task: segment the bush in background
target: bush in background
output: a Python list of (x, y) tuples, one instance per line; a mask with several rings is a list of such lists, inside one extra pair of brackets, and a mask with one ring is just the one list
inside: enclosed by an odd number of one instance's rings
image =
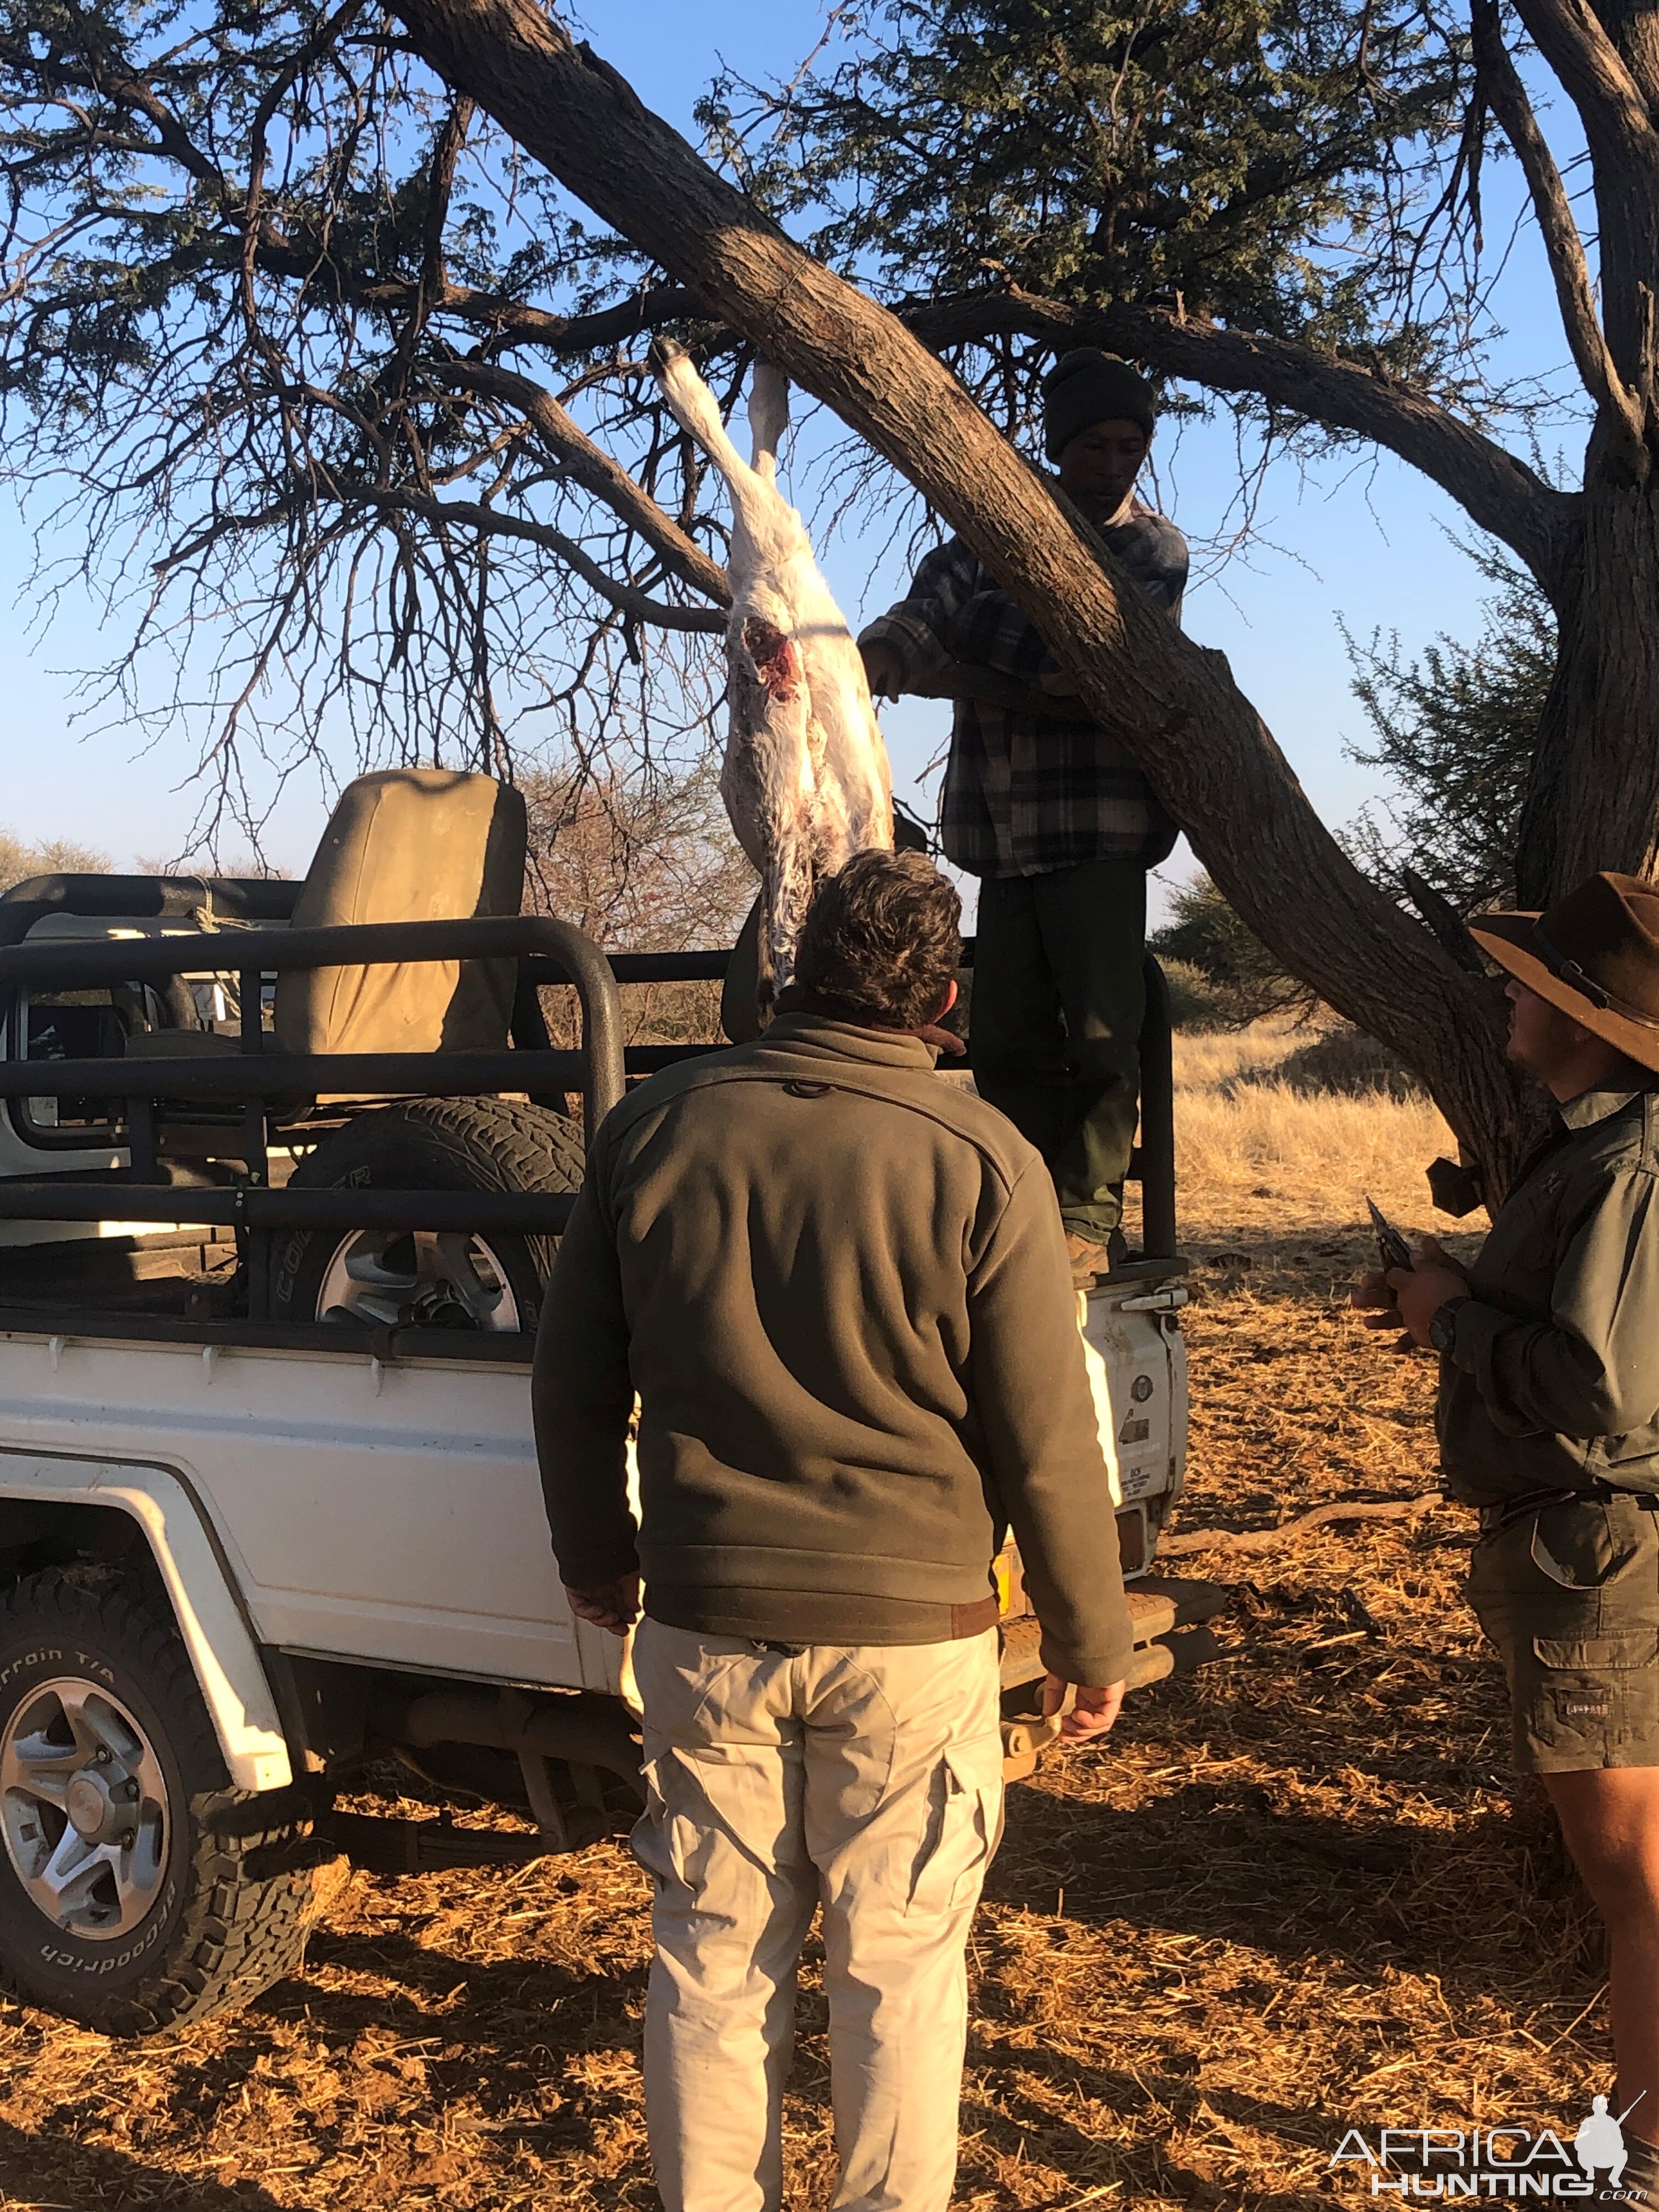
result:
[[(608, 951), (677, 951), (730, 947), (758, 888), (755, 872), (738, 845), (720, 799), (717, 768), (710, 760), (680, 772), (664, 766), (653, 774), (532, 773), (520, 781), (530, 817), (525, 910), (552, 914), (585, 931)], [(627, 1040), (631, 1045), (720, 1042), (720, 986), (716, 981), (622, 986)], [(559, 988), (542, 993), (550, 1034), (557, 1045), (574, 1042), (574, 994)]]
[(1193, 990), (1207, 992), (1212, 1012), (1177, 1025), (1237, 1028), (1268, 1014), (1308, 1015), (1316, 1002), (1310, 988), (1288, 974), (1245, 924), (1208, 876), (1201, 873), (1173, 894), (1170, 919), (1149, 938), (1149, 945), (1168, 972), (1174, 964), (1197, 979)]
[(0, 891), (41, 873), (108, 872), (112, 866), (109, 856), (67, 839), (55, 839), (40, 844), (22, 839), (0, 826)]
[(1389, 1048), (1350, 1024), (1342, 1023), (1308, 1039), (1276, 1064), (1241, 1073), (1227, 1088), (1266, 1083), (1283, 1085), (1299, 1095), (1361, 1098), (1383, 1097), (1398, 1101), (1425, 1100), (1427, 1093), (1417, 1079)]
[(1160, 963), (1169, 990), (1172, 1027), (1177, 1030), (1204, 1031), (1236, 1027), (1224, 992), (1198, 966), (1188, 961), (1160, 956)]

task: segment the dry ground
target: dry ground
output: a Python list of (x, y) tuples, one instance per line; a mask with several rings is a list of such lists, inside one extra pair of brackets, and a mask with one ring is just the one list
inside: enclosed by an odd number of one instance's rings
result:
[[(1415, 1526), (1375, 1522), (1314, 1532), (1265, 1557), (1210, 1552), (1179, 1564), (1234, 1586), (1221, 1663), (1134, 1697), (1109, 1751), (1063, 1754), (1010, 1796), (1007, 1834), (977, 1923), (960, 2204), (982, 2208), (1311, 2206), (1330, 2201), (1322, 2170), (1348, 2124), (1575, 2123), (1609, 2074), (1595, 1935), (1536, 1808), (1510, 1784), (1500, 1685), (1455, 1594), (1468, 1534), (1462, 1516), (1437, 1508)], [(258, 2212), (289, 2208), (649, 2207), (636, 2052), (647, 1950), (643, 1882), (622, 1850), (603, 1849), (514, 1875), (352, 1880), (315, 1936), (306, 1972), (241, 2014), (151, 2048), (121, 2047), (12, 2006), (0, 2009), (0, 2200), (9, 2205)], [(1285, 1057), (1285, 1038), (1183, 1042), (1183, 1213), (1199, 1294), (1190, 1314), (1194, 1449), (1183, 1527), (1261, 1528), (1328, 1498), (1409, 1496), (1431, 1485), (1428, 1366), (1361, 1338), (1341, 1309), (1346, 1283), (1370, 1255), (1358, 1194), (1368, 1188), (1406, 1225), (1429, 1225), (1419, 1170), (1445, 1136), (1425, 1104), (1314, 1098), (1229, 1078)], [(809, 1988), (790, 2116), (795, 2209), (825, 2207), (830, 2186), (821, 2005)]]

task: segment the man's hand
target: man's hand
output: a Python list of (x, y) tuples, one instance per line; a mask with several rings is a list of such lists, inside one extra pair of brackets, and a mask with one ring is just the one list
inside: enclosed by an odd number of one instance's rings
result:
[(1435, 1314), (1447, 1301), (1469, 1294), (1467, 1273), (1431, 1236), (1420, 1242), (1413, 1267), (1368, 1273), (1352, 1293), (1352, 1304), (1365, 1313), (1364, 1326), (1371, 1330), (1405, 1328), (1413, 1344), (1429, 1349), (1428, 1328)]
[(639, 1614), (641, 1577), (636, 1571), (597, 1587), (580, 1589), (566, 1585), (565, 1595), (574, 1614), (619, 1637), (625, 1635)]
[(1104, 1687), (1071, 1685), (1051, 1673), (1045, 1680), (1042, 1710), (1046, 1717), (1059, 1714), (1074, 1695), (1074, 1701), (1062, 1719), (1060, 1734), (1063, 1741), (1082, 1741), (1105, 1735), (1111, 1729), (1120, 1714), (1127, 1684), (1122, 1680)]
[(903, 673), (902, 663), (897, 649), (887, 640), (874, 640), (859, 647), (872, 696), (896, 700), (899, 696)]
[(1363, 1325), (1369, 1330), (1398, 1329), (1402, 1322), (1398, 1304), (1389, 1277), (1379, 1268), (1365, 1274), (1351, 1292), (1351, 1305), (1366, 1314)]
[(1415, 1343), (1430, 1349), (1429, 1328), (1435, 1314), (1448, 1300), (1469, 1295), (1467, 1272), (1431, 1237), (1420, 1243), (1412, 1268), (1389, 1270), (1385, 1279), (1395, 1292), (1400, 1319)]

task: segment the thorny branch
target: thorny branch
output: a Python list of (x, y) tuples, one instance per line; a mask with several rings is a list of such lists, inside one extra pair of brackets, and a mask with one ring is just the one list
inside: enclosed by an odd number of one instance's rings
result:
[[(55, 581), (111, 580), (141, 545), (155, 588), (100, 696), (143, 732), (181, 714), (198, 722), (214, 802), (246, 811), (237, 751), (250, 742), (279, 781), (343, 721), (360, 757), (508, 758), (520, 740), (643, 753), (693, 737), (720, 680), (707, 647), (729, 595), (700, 466), (623, 353), (642, 331), (673, 323), (730, 386), (751, 355), (694, 291), (589, 218), (459, 93), (424, 70), (396, 17), (374, 0), (209, 9), (195, 18), (0, 0), (0, 174), (7, 185), (0, 370), (14, 478), (26, 492), (63, 497), (86, 550), (65, 562), (54, 526), (45, 564)], [(1481, 384), (1469, 239), (1478, 222), (1479, 126), (1460, 110), (1468, 60), (1436, 0), (1412, 8), (1319, 6), (1329, 22), (1340, 125), (1295, 146), (1279, 135), (1270, 100), (1247, 117), (1262, 146), (1188, 218), (1170, 194), (1125, 180), (1082, 212), (1088, 252), (1120, 257), (1175, 224), (1187, 262), (1158, 261), (1109, 299), (1057, 290), (918, 258), (901, 313), (1012, 434), (1028, 428), (1035, 380), (1057, 345), (1098, 341), (1254, 410), (1269, 447), (1318, 434), (1383, 443), (1443, 485), (1550, 580), (1573, 507), (1498, 443), (1484, 416), (1527, 406)], [(1133, 169), (1158, 70), (1181, 68), (1179, 6), (1104, 55), (1104, 79), (1068, 59), (1061, 74), (1091, 159)], [(763, 201), (813, 192), (852, 220), (868, 186), (858, 169), (782, 171), (826, 112), (814, 55), (779, 93), (766, 167), (720, 122), (720, 148)], [(1217, 257), (1266, 252), (1300, 275), (1216, 307)], [(936, 164), (954, 142), (945, 110), (917, 80), (894, 131)], [(1368, 322), (1349, 204), (1380, 246), (1363, 268), (1385, 311)], [(1278, 197), (1308, 231), (1261, 246), (1261, 210)], [(1217, 91), (1203, 10), (1190, 63)], [(859, 501), (891, 483), (866, 457), (852, 484)], [(157, 660), (173, 671), (159, 705), (142, 688)], [(1445, 296), (1437, 323), (1412, 289), (1437, 283)], [(1055, 204), (1057, 253), (1070, 253), (1069, 216)], [(862, 35), (867, 19), (845, 9), (836, 35)], [(1455, 150), (1436, 172), (1440, 113)]]

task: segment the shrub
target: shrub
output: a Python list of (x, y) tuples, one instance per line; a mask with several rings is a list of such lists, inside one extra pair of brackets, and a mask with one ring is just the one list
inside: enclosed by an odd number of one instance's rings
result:
[(1178, 963), (1196, 970), (1214, 994), (1218, 1021), (1226, 1027), (1240, 1027), (1267, 1014), (1304, 1014), (1311, 1010), (1315, 997), (1308, 987), (1289, 975), (1248, 927), (1207, 876), (1201, 874), (1174, 892), (1170, 920), (1149, 937), (1150, 949), (1167, 965)]
[(1225, 994), (1202, 969), (1188, 961), (1166, 957), (1160, 962), (1170, 994), (1171, 1025), (1177, 1030), (1210, 1030), (1235, 1027)]
[(1360, 1098), (1384, 1096), (1398, 1101), (1419, 1101), (1427, 1096), (1419, 1081), (1389, 1048), (1350, 1024), (1341, 1024), (1312, 1037), (1276, 1064), (1240, 1073), (1225, 1086), (1279, 1085), (1303, 1096), (1330, 1096)]

